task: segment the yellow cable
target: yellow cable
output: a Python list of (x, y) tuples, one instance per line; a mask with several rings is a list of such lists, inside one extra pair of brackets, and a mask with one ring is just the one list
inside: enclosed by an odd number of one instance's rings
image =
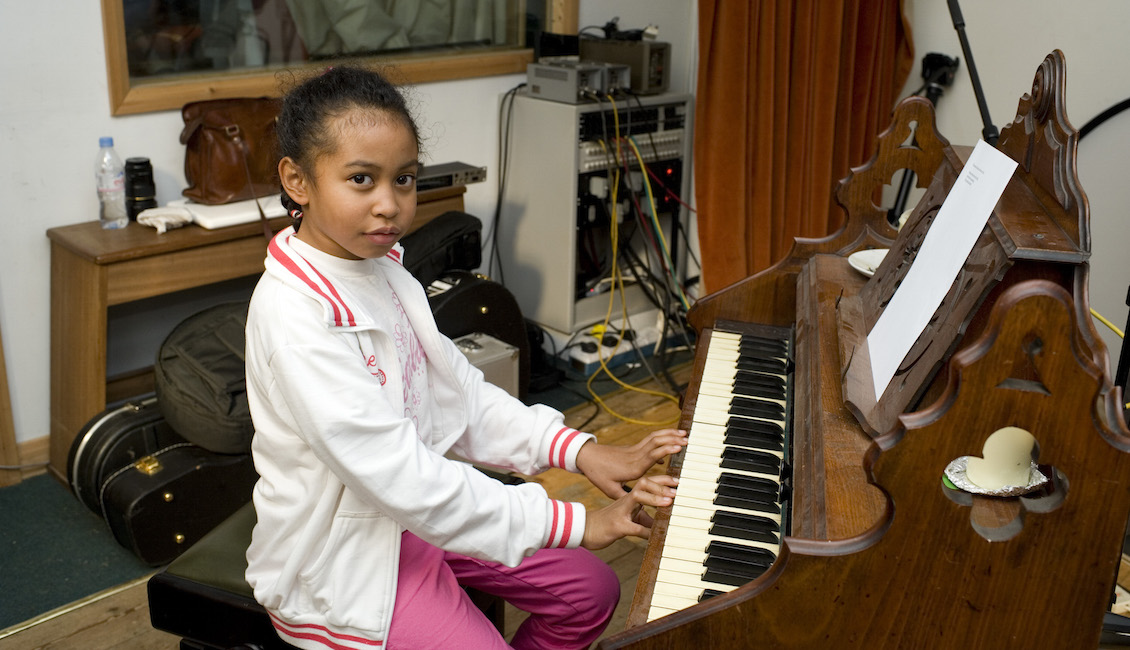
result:
[[(1093, 308), (1091, 308), (1090, 311), (1091, 315), (1109, 328), (1121, 338), (1124, 338), (1124, 332), (1117, 327)], [(1123, 405), (1125, 409), (1130, 409), (1130, 401)]]
[(674, 267), (670, 254), (670, 248), (664, 236), (662, 228), (658, 222), (657, 209), (647, 169), (641, 154), (634, 140), (629, 137), (627, 141), (635, 154), (641, 170), (651, 210), (651, 221), (659, 239), (662, 253), (667, 261), (668, 275), (684, 308), (689, 309), (690, 305), (682, 290), (682, 288), (671, 271)]
[[(612, 252), (612, 286), (609, 292), (609, 304), (602, 325), (605, 331), (609, 330), (612, 310), (618, 289), (621, 296), (622, 317), (627, 323), (626, 298), (624, 294), (623, 278), (618, 266), (618, 224), (617, 199), (620, 176), (618, 168), (613, 168), (611, 180), (611, 196), (610, 232)], [(644, 389), (624, 383), (610, 371), (602, 354), (603, 345), (598, 344), (598, 359), (601, 367), (591, 374), (586, 383), (586, 387), (594, 402), (611, 415), (625, 422), (649, 426), (664, 426), (678, 423), (678, 416), (671, 420), (658, 422), (639, 420), (625, 416), (616, 412), (593, 390), (592, 385), (596, 377), (602, 372), (624, 389), (660, 397), (673, 401), (678, 407), (678, 397), (661, 392)], [(613, 359), (623, 339), (621, 333), (609, 357)], [(607, 155), (607, 146), (603, 140), (598, 140)]]
[(1098, 320), (1109, 328), (1121, 338), (1124, 338), (1124, 333), (1117, 327), (1099, 313), (1092, 307), (1089, 312)]

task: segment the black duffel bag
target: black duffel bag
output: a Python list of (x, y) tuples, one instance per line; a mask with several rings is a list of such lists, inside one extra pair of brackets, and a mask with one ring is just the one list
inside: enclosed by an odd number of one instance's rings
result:
[(426, 287), (445, 273), (452, 270), (472, 271), (481, 265), (481, 221), (472, 215), (457, 211), (447, 211), (403, 238), (400, 242), (405, 252), (404, 267)]
[(154, 368), (156, 393), (161, 411), (170, 426), (185, 439), (209, 451), (224, 454), (240, 454), (249, 452), (254, 429), (248, 407), (245, 379), (245, 333), (248, 301), (222, 303), (205, 309), (187, 318), (174, 327), (159, 348)]

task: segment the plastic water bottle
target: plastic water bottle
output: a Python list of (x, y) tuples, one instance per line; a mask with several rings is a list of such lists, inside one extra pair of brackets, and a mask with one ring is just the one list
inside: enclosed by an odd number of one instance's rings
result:
[(125, 227), (129, 222), (125, 200), (125, 178), (123, 162), (114, 149), (112, 137), (102, 137), (99, 142), (100, 148), (95, 168), (96, 186), (100, 204), (100, 221), (103, 229), (113, 229)]

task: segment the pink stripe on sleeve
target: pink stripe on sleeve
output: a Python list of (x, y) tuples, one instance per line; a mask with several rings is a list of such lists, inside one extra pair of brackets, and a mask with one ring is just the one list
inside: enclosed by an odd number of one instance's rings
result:
[(549, 539), (546, 545), (547, 548), (552, 547), (557, 533), (559, 516), (559, 502), (555, 500), (550, 500), (553, 508), (553, 514)]
[(573, 507), (569, 504), (562, 504), (565, 510), (565, 520), (563, 529), (561, 539), (557, 546), (560, 548), (566, 547), (572, 535)]
[(559, 457), (556, 466), (563, 469), (566, 465), (566, 453), (572, 441), (578, 436), (580, 432), (575, 430), (572, 430), (563, 443), (559, 451)]

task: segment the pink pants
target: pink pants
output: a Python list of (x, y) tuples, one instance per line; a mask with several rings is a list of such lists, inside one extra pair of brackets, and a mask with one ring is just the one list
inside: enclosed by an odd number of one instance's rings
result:
[[(544, 549), (527, 558), (516, 568), (444, 551), (405, 531), (403, 535), (396, 599), (387, 645), (388, 650), (407, 650), (413, 648), (463, 648), (479, 650), (514, 649), (545, 650), (587, 648), (605, 629), (619, 600), (618, 576), (602, 561), (584, 549)], [(499, 596), (530, 615), (519, 628), (509, 646), (484, 614), (472, 604), (461, 585)]]

